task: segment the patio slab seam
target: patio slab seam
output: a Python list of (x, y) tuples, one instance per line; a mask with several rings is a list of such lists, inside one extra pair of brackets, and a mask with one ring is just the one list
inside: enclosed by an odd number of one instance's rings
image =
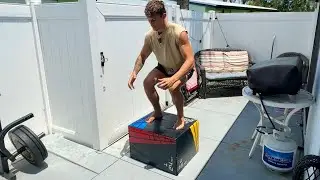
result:
[[(117, 162), (122, 159), (118, 158), (117, 159), (116, 161), (115, 161), (107, 167), (100, 172), (100, 173), (96, 173), (96, 174), (91, 180), (95, 179), (97, 176), (101, 175), (101, 172), (102, 173), (112, 166)], [(110, 155), (110, 154), (103, 152), (104, 153), (108, 155)]]

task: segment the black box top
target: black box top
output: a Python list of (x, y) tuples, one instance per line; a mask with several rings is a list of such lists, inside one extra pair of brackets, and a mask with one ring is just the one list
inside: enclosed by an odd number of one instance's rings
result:
[(184, 129), (178, 130), (174, 129), (173, 127), (177, 120), (177, 115), (169, 113), (163, 112), (163, 118), (160, 120), (155, 120), (151, 123), (150, 124), (146, 122), (146, 119), (151, 115), (149, 114), (138, 120), (129, 125), (129, 126), (144, 130), (145, 131), (150, 131), (160, 135), (162, 135), (176, 139), (188, 130), (192, 124), (197, 120), (192, 118), (186, 117), (184, 117), (185, 121), (185, 124)]

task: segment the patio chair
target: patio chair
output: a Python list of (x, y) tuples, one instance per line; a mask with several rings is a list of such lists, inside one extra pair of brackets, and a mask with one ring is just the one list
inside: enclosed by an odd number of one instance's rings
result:
[(240, 82), (241, 86), (244, 86), (247, 79), (246, 71), (253, 63), (247, 51), (242, 49), (228, 48), (215, 48), (211, 49), (207, 49), (201, 50), (196, 53), (195, 58), (197, 68), (200, 75), (200, 80), (199, 97), (204, 99), (207, 97), (208, 89), (210, 85), (217, 86), (223, 85), (225, 87), (235, 87), (235, 84), (232, 82)]

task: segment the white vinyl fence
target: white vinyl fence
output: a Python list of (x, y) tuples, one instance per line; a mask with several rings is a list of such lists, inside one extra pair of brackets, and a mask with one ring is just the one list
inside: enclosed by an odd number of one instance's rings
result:
[[(148, 73), (157, 63), (154, 55), (150, 56), (135, 83), (135, 90), (131, 91), (127, 86), (127, 82), (137, 56), (142, 46), (145, 34), (150, 27), (144, 14), (145, 1), (113, 1), (101, 0), (97, 2), (81, 0), (77, 3), (55, 3), (35, 5), (34, 11), (28, 5), (0, 5), (0, 45), (1, 49), (0, 82), (0, 117), (5, 124), (29, 112), (35, 113), (36, 117), (30, 122), (29, 126), (37, 131), (46, 131), (47, 126), (55, 132), (63, 133), (67, 138), (96, 149), (103, 149), (127, 133), (127, 125), (152, 111), (152, 107), (144, 93), (143, 80)], [(314, 13), (279, 13), (277, 19), (275, 14), (270, 13), (264, 14), (227, 14), (203, 13), (181, 10), (176, 4), (167, 4), (168, 20), (181, 24), (188, 30), (194, 53), (200, 50), (215, 47), (225, 47), (224, 39), (215, 17), (217, 16), (231, 47), (248, 49), (257, 61), (267, 59), (270, 53), (272, 35), (276, 35), (274, 55), (286, 51), (298, 51), (310, 56), (313, 34), (309, 32), (314, 26)], [(167, 100), (171, 105), (170, 94), (158, 89), (161, 105), (165, 108)], [(100, 65), (101, 57), (102, 53), (106, 60), (104, 68)]]
[[(87, 12), (83, 11), (81, 3), (47, 4), (37, 6), (36, 10), (46, 73), (51, 109), (53, 116), (53, 130), (61, 132), (70, 139), (98, 149), (103, 149), (116, 140), (127, 133), (127, 125), (153, 111), (152, 107), (144, 92), (143, 81), (146, 76), (157, 63), (154, 55), (150, 56), (139, 74), (133, 91), (129, 90), (127, 82), (138, 54), (142, 47), (145, 34), (150, 27), (144, 13), (145, 2), (126, 4), (106, 2), (97, 2), (94, 8), (89, 3)], [(196, 51), (203, 48), (204, 44), (208, 44), (206, 48), (210, 48), (210, 39), (212, 24), (208, 14), (202, 15), (181, 10), (175, 6), (167, 5), (169, 20), (184, 24), (191, 36), (200, 40), (192, 42)], [(166, 107), (166, 101), (171, 101), (168, 93), (158, 89), (161, 106)], [(100, 66), (101, 51), (106, 59), (105, 67)], [(208, 27), (201, 42), (200, 39), (203, 33), (196, 33), (204, 30), (203, 26)]]
[[(226, 14), (222, 13), (217, 15), (217, 19), (214, 23), (213, 39), (213, 47), (226, 47), (227, 43), (231, 47), (247, 49), (253, 60), (256, 62), (268, 60), (272, 57), (275, 57), (285, 52), (298, 52), (303, 54), (310, 59), (312, 50), (314, 32), (316, 20), (316, 13), (312, 12), (302, 12), (298, 13), (286, 12), (275, 12), (271, 13), (236, 13)], [(272, 45), (274, 41), (273, 52), (272, 51)]]
[[(2, 128), (17, 119), (30, 113), (34, 114), (35, 117), (22, 124), (25, 124), (38, 134), (42, 132), (48, 133), (47, 114), (47, 107), (46, 109), (47, 98), (45, 98), (45, 85), (42, 80), (41, 73), (41, 62), (39, 61), (38, 50), (35, 34), (35, 29), (33, 22), (30, 6), (24, 5), (11, 5), (1, 4), (0, 7), (0, 117)], [(11, 143), (8, 144), (8, 138), (6, 137), (5, 141), (9, 148), (12, 148)]]

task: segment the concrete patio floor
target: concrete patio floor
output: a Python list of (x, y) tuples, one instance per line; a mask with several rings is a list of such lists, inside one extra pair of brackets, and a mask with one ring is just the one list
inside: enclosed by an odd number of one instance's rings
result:
[[(83, 180), (91, 180), (113, 179), (117, 178), (124, 179), (160, 179), (164, 180), (169, 179), (182, 179), (186, 180), (199, 179), (212, 179), (214, 176), (209, 171), (213, 172), (211, 168), (215, 168), (215, 172), (219, 171), (224, 167), (224, 176), (227, 171), (226, 165), (218, 168), (219, 162), (213, 163), (215, 157), (217, 157), (217, 152), (213, 155), (215, 151), (219, 152), (227, 148), (227, 137), (231, 144), (233, 140), (229, 134), (229, 130), (233, 125), (236, 126), (235, 122), (244, 108), (248, 101), (241, 96), (236, 97), (225, 97), (204, 99), (197, 99), (185, 108), (185, 116), (193, 117), (198, 119), (200, 123), (200, 148), (198, 153), (187, 165), (178, 176), (175, 176), (151, 167), (130, 158), (128, 140), (128, 136), (126, 136), (111, 146), (100, 152), (94, 150), (68, 140), (57, 134), (47, 136), (42, 139), (46, 146), (49, 152), (49, 156), (44, 167), (40, 169), (34, 167), (30, 165), (24, 160), (13, 163), (12, 166), (16, 171), (17, 179), (28, 180), (68, 180), (72, 179)], [(252, 123), (246, 130), (252, 134), (256, 121), (251, 119)], [(165, 112), (176, 113), (175, 107), (171, 107)], [(242, 159), (248, 158), (247, 152), (243, 150), (246, 153), (241, 153)], [(262, 162), (258, 160), (253, 160), (262, 167)], [(246, 148), (250, 147), (253, 142), (249, 142)], [(259, 158), (259, 153), (258, 149), (255, 158)], [(230, 179), (226, 175), (224, 178)], [(248, 116), (248, 112), (244, 115)], [(227, 163), (221, 163), (222, 165)]]
[[(230, 179), (245, 180), (249, 179), (272, 180), (292, 180), (292, 172), (286, 173), (279, 173), (266, 168), (261, 159), (262, 153), (262, 148), (259, 146), (253, 154), (252, 158), (247, 158), (254, 140), (250, 140), (253, 130), (256, 126), (260, 115), (253, 103), (249, 102), (238, 117), (236, 121), (232, 126), (215, 151), (206, 165), (198, 176), (197, 180), (222, 179)], [(302, 127), (300, 127), (298, 123), (302, 123), (302, 115), (300, 111), (294, 115), (290, 121), (289, 126), (292, 130), (292, 134), (291, 138), (296, 141), (299, 146), (303, 146), (302, 135)], [(267, 111), (271, 116), (276, 117), (282, 115), (283, 110), (267, 107)], [(304, 151), (299, 150), (298, 149), (297, 154), (298, 161)]]

